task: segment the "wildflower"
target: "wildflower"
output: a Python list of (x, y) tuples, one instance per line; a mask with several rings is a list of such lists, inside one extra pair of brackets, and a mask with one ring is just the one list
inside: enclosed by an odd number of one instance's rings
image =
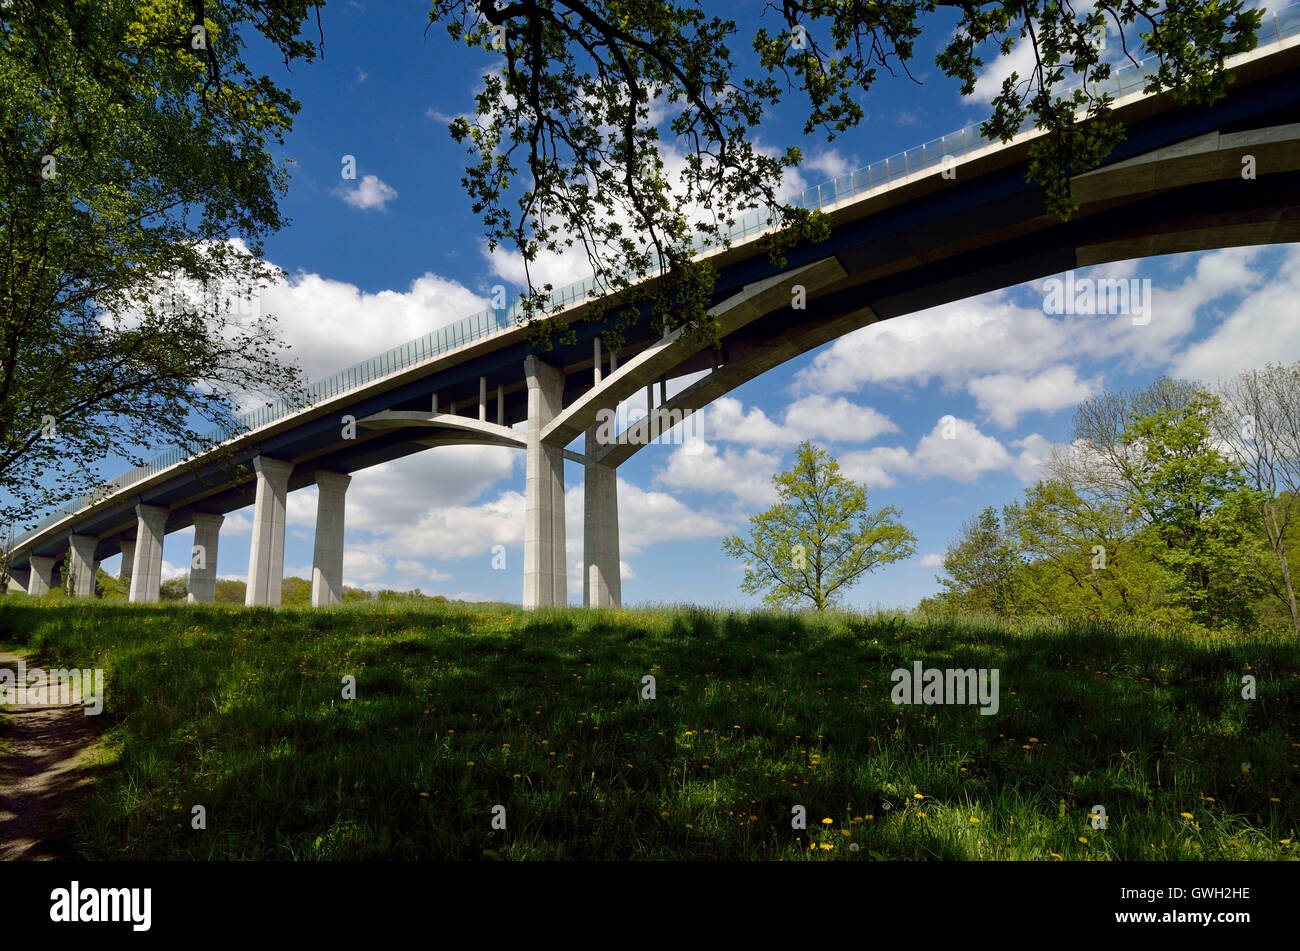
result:
[(1088, 844), (1088, 839), (1083, 836), (1079, 836), (1077, 841), (1084, 844)]

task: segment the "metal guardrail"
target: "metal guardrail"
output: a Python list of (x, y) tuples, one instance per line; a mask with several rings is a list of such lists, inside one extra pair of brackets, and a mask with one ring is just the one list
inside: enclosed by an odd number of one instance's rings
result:
[[(471, 342), (514, 328), (518, 306), (499, 309), (486, 309), (379, 354), (305, 387), (294, 400), (281, 400), (237, 416), (235, 427), (209, 433), (206, 439), (218, 443), (269, 424), (322, 401), (360, 387)], [(811, 188), (789, 200), (796, 207), (817, 209), (882, 188), (966, 155), (992, 143), (981, 135), (978, 122)], [(183, 446), (172, 449), (39, 520), (33, 529), (15, 541), (15, 546), (58, 521), (126, 487), (190, 458)], [(1114, 69), (1107, 81), (1089, 83), (1094, 92), (1119, 96), (1136, 92), (1159, 65), (1154, 56)], [(1256, 51), (1300, 34), (1300, 2), (1275, 11), (1265, 11)], [(695, 249), (701, 253), (734, 240), (747, 238), (768, 229), (772, 211), (764, 208), (741, 215), (723, 238), (713, 239), (696, 238)], [(550, 294), (551, 306), (563, 308), (599, 294), (594, 276), (562, 287)], [(1026, 131), (1033, 123), (1028, 119), (1020, 131)], [(1063, 87), (1065, 92), (1082, 84)]]

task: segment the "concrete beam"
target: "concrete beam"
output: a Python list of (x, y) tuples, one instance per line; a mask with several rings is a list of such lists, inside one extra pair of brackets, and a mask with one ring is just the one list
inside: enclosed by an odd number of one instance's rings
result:
[(156, 603), (160, 596), (162, 557), (165, 526), (170, 510), (163, 506), (137, 504), (135, 508), (137, 519), (137, 535), (133, 561), (129, 599), (133, 603)]
[(1216, 131), (1135, 156), (1071, 178), (1071, 194), (1083, 205), (1115, 199), (1133, 200), (1144, 195), (1205, 182), (1242, 179), (1246, 156), (1251, 156), (1253, 177), (1297, 170), (1300, 166), (1300, 122), (1224, 134)]
[(194, 540), (187, 587), (189, 600), (196, 603), (211, 603), (215, 601), (215, 590), (217, 579), (217, 566), (220, 528), (224, 520), (224, 515), (196, 512), (193, 516)]
[(542, 362), (534, 355), (525, 359), (528, 394), (528, 428), (527, 432), (525, 537), (523, 605), (525, 609), (567, 604), (564, 486), (564, 446), (544, 444), (542, 437), (543, 428), (562, 410), (564, 372)]
[(98, 563), (94, 557), (99, 538), (92, 535), (74, 535), (69, 538), (70, 548), (69, 570), (72, 578), (73, 597), (88, 598), (95, 596), (95, 570)]
[[(705, 348), (705, 342), (679, 328), (641, 351), (559, 413), (544, 429), (541, 440), (548, 445), (566, 446), (596, 422), (600, 410), (613, 408), (639, 390), (668, 375), (684, 360)], [(743, 290), (708, 310), (719, 321), (719, 335), (729, 334), (767, 313), (790, 305), (795, 285), (803, 286), (807, 296), (845, 277), (847, 273), (836, 258), (831, 257), (746, 285)]]
[[(877, 317), (871, 308), (865, 307), (835, 317), (793, 327), (776, 337), (758, 344), (738, 358), (703, 377), (652, 411), (670, 415), (680, 413), (684, 416), (701, 408), (733, 389), (771, 369), (807, 351), (876, 321)], [(616, 468), (654, 439), (653, 420), (648, 416), (629, 426), (614, 442), (596, 447), (594, 460), (597, 464)]]
[(445, 413), (427, 413), (416, 411), (396, 411), (390, 410), (374, 414), (358, 420), (358, 427), (376, 430), (391, 430), (409, 428), (452, 429), (483, 436), (483, 442), (495, 442), (515, 445), (519, 448), (527, 448), (526, 436), (512, 428), (480, 419)]
[(30, 565), (30, 575), (27, 589), (27, 593), (33, 597), (41, 597), (49, 594), (54, 585), (53, 575), (56, 558), (52, 556), (43, 556), (31, 555), (29, 559)]
[(315, 475), (318, 488), (318, 503), (314, 547), (311, 603), (313, 607), (322, 607), (340, 603), (342, 599), (343, 579), (345, 506), (346, 491), (352, 477), (348, 475), (319, 470)]
[(257, 476), (250, 562), (246, 594), (246, 606), (278, 606), (281, 602), (283, 573), (287, 486), (294, 463), (259, 455), (252, 461)]

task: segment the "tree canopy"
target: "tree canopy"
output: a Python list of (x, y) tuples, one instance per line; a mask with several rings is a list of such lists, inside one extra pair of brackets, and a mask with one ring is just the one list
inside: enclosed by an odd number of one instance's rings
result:
[(1298, 634), (1291, 566), (1300, 555), (1300, 536), (1293, 516), (1300, 508), (1294, 479), (1300, 465), (1296, 396), (1291, 387), (1300, 365), (1249, 371), (1211, 388), (1163, 377), (1135, 393), (1100, 393), (1077, 407), (1071, 444), (1060, 448), (1045, 467), (1044, 478), (1026, 489), (1023, 499), (969, 522), (944, 555), (943, 592), (925, 605), (1009, 614), (1043, 613), (1060, 616), (1139, 617), (1207, 628), (1289, 625)]
[(0, 394), (0, 487), (7, 496), (0, 519), (16, 521), (98, 487), (95, 462), (120, 453), (139, 463), (138, 450), (178, 444), (194, 450), (207, 444), (193, 420), (232, 428), (234, 410), (251, 394), (284, 395), (299, 381), (274, 333), (274, 318), (252, 305), (258, 286), (276, 273), (259, 258), (262, 237), (286, 224), (276, 205), (288, 181), (283, 161), (272, 156), (299, 108), (288, 92), (244, 65), (244, 40), (255, 35), (275, 45), (287, 60), (314, 56), (314, 45), (298, 37), (313, 2), (182, 2), (178, 0), (109, 0), (91, 5), (70, 0), (37, 3), (0, 0)]
[(725, 554), (746, 561), (742, 589), (750, 594), (765, 592), (765, 602), (776, 607), (790, 607), (806, 600), (820, 612), (842, 599), (844, 593), (870, 571), (915, 553), (915, 536), (897, 520), (902, 513), (891, 506), (872, 511), (868, 506), (866, 486), (852, 482), (841, 473), (838, 462), (826, 451), (806, 441), (798, 447), (794, 468), (772, 476), (779, 500), (770, 509), (751, 518), (749, 540), (734, 534), (722, 540)]

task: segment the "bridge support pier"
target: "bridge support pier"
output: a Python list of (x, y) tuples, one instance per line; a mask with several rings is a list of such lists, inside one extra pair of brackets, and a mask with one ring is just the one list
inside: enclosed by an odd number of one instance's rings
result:
[(564, 488), (564, 447), (542, 443), (542, 430), (563, 408), (564, 373), (530, 355), (525, 361), (528, 396), (528, 422), (526, 455), (525, 532), (523, 605), (525, 609), (567, 604)]
[(314, 547), (311, 603), (313, 607), (322, 607), (340, 603), (342, 599), (345, 509), (345, 495), (352, 476), (331, 472), (321, 471), (316, 473), (318, 488), (318, 503)]
[(56, 558), (52, 556), (41, 556), (31, 555), (30, 560), (30, 574), (27, 591), (30, 596), (39, 597), (48, 594), (53, 586), (53, 575)]
[(135, 548), (136, 544), (134, 540), (122, 540), (120, 544), (121, 550), (121, 564), (119, 572), (119, 579), (125, 581), (129, 581), (132, 575)]
[(197, 603), (213, 603), (215, 599), (215, 589), (217, 578), (217, 564), (220, 528), (225, 516), (208, 513), (197, 513), (193, 516), (194, 526), (194, 537), (187, 588), (190, 601)]
[(594, 462), (595, 432), (594, 426), (587, 434), (589, 448), (584, 480), (584, 539), (583, 548), (584, 570), (584, 605), (590, 607), (621, 607), (621, 587), (617, 487), (617, 469)]
[(280, 606), (282, 590), (287, 486), (293, 463), (258, 455), (253, 461), (256, 478), (255, 504), (245, 606)]
[(135, 603), (147, 603), (158, 602), (160, 595), (162, 558), (165, 524), (170, 513), (167, 507), (137, 503), (137, 535), (132, 568), (129, 601)]
[(96, 571), (98, 563), (93, 556), (99, 541), (96, 536), (86, 535), (72, 535), (69, 540), (70, 548), (69, 570), (72, 576), (73, 596), (80, 598), (94, 597), (95, 593)]

